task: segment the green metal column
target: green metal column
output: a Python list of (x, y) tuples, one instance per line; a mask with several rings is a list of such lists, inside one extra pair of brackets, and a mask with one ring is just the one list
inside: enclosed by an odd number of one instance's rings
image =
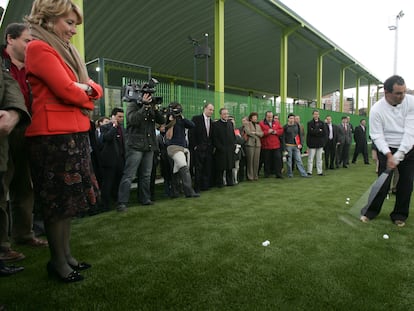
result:
[[(82, 24), (77, 26), (76, 29), (77, 33), (76, 35), (72, 37), (71, 42), (76, 48), (80, 55), (83, 60), (85, 61), (85, 54), (84, 35), (84, 21)], [(83, 13), (83, 0), (72, 0), (72, 2), (78, 6), (79, 6), (81, 12)], [(85, 16), (84, 19), (85, 21)]]
[(325, 55), (329, 54), (331, 52), (336, 50), (334, 49), (329, 49), (324, 51), (320, 51), (317, 60), (316, 80), (316, 84), (317, 90), (316, 89), (317, 99), (316, 97), (317, 103), (317, 107), (318, 109), (322, 109), (322, 101), (323, 93), (322, 95), (323, 77), (323, 62)]
[(280, 41), (280, 89), (281, 103), (287, 103), (287, 97), (288, 85), (287, 81), (288, 69), (288, 41), (289, 35), (296, 31), (298, 29), (305, 26), (303, 24), (290, 28), (285, 28), (282, 33)]
[(286, 103), (287, 101), (287, 75), (288, 65), (287, 67), (288, 59), (288, 42), (289, 32), (285, 31), (284, 30), (281, 37), (280, 46), (280, 89), (281, 103)]
[(368, 86), (367, 102), (367, 109), (368, 107), (370, 108), (372, 103), (371, 100), (371, 81), (368, 81), (368, 84), (367, 88)]
[[(214, 34), (215, 41), (215, 52), (214, 56), (215, 64), (214, 62), (215, 70), (215, 79), (214, 83), (215, 87), (215, 101), (216, 107), (220, 108), (224, 107), (224, 6), (225, 0), (215, 0), (215, 36)], [(215, 116), (218, 117), (219, 109), (215, 109)]]
[(319, 54), (318, 58), (317, 59), (316, 81), (317, 92), (316, 93), (317, 108), (320, 109), (321, 109), (322, 105), (322, 91), (323, 71), (323, 54)]
[(345, 75), (345, 71), (346, 67), (342, 66), (340, 72), (340, 84), (339, 89), (340, 95), (340, 112), (343, 112), (344, 100), (343, 102), (344, 95), (343, 97), (344, 91), (344, 87)]
[(356, 110), (358, 115), (359, 113), (359, 99), (360, 83), (361, 77), (358, 77), (356, 81), (356, 90), (355, 107), (355, 112)]
[[(101, 86), (104, 92), (103, 96), (100, 99), (100, 107), (101, 115), (108, 115), (109, 111), (106, 111), (105, 96), (106, 77), (107, 77), (105, 63), (105, 59), (101, 57), (98, 59), (99, 69), (100, 67), (99, 74), (99, 83)], [(123, 107), (123, 108), (126, 113), (126, 106)]]

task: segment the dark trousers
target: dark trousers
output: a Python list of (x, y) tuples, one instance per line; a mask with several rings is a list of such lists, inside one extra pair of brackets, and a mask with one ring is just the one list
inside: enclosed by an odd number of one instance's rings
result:
[(219, 187), (223, 187), (224, 185), (224, 179), (225, 177), (227, 187), (228, 186), (234, 186), (232, 174), (232, 169), (228, 169), (226, 170), (217, 170), (216, 175), (216, 185)]
[[(408, 216), (411, 196), (413, 190), (414, 172), (414, 152), (412, 149), (406, 156), (404, 160), (399, 164), (397, 168), (400, 175), (396, 190), (396, 199), (393, 211), (390, 215), (392, 221), (401, 220), (405, 221)], [(365, 216), (371, 219), (376, 217), (380, 213), (383, 203), (389, 192), (390, 185), (393, 173), (391, 173), (376, 197), (365, 213)], [(379, 165), (378, 175), (382, 174), (386, 169), (386, 156), (380, 152), (378, 153)], [(393, 153), (397, 151), (397, 149), (390, 149)]]
[(364, 159), (364, 163), (368, 164), (369, 163), (368, 156), (368, 150), (367, 143), (364, 143), (360, 144), (356, 143), (356, 144), (352, 160), (352, 163), (355, 163), (359, 154), (362, 153)]
[(124, 164), (124, 160), (115, 161), (114, 162), (115, 166), (109, 167), (103, 167), (102, 181), (101, 190), (101, 198), (102, 206), (104, 210), (111, 210), (111, 202), (117, 202), (118, 198), (118, 191), (120, 182), (123, 174)]
[(213, 160), (212, 151), (210, 145), (206, 149), (198, 150), (200, 149), (194, 150), (193, 158), (194, 162), (194, 187), (196, 192), (210, 189), (212, 178), (212, 164)]
[(263, 158), (264, 167), (264, 171), (265, 177), (267, 177), (273, 174), (274, 175), (278, 177), (281, 177), (282, 164), (282, 160), (280, 148), (278, 149), (263, 149), (261, 150), (261, 154)]
[(336, 153), (336, 144), (333, 139), (329, 140), (328, 141), (324, 148), (325, 160), (325, 169), (331, 168), (330, 169), (334, 168), (334, 164)]
[(349, 164), (349, 154), (350, 144), (348, 143), (342, 143), (344, 144), (340, 144), (337, 146), (337, 150), (336, 165), (337, 167), (341, 165), (341, 164), (344, 166)]
[[(24, 135), (24, 130), (20, 128), (13, 131), (9, 138), (10, 146), (9, 152), (11, 156), (8, 163), (7, 172), (5, 172), (4, 179), (5, 191), (9, 190), (12, 221), (11, 230), (12, 228), (12, 238), (18, 242), (29, 240), (34, 237), (33, 227), (34, 195), (29, 160), (28, 144)], [(0, 204), (5, 204), (2, 200)]]

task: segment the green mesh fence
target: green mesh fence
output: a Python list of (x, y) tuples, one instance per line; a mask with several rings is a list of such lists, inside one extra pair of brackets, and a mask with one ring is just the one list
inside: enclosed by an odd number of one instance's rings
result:
[[(157, 87), (156, 95), (164, 97), (162, 106), (165, 107), (171, 102), (176, 101), (182, 105), (185, 117), (190, 118), (195, 115), (201, 114), (206, 103), (213, 103), (215, 106), (215, 118), (219, 118), (219, 112), (220, 106), (215, 103), (224, 102), (224, 107), (228, 109), (230, 114), (235, 117), (236, 122), (236, 126), (240, 126), (242, 117), (247, 116), (252, 112), (257, 112), (259, 115), (259, 119), (263, 119), (266, 111), (271, 111), (279, 115), (279, 119), (282, 125), (287, 124), (287, 115), (292, 112), (296, 115), (300, 116), (301, 122), (306, 128), (306, 124), (312, 117), (312, 113), (315, 108), (289, 103), (276, 103), (270, 99), (266, 99), (250, 96), (245, 96), (227, 93), (221, 93), (208, 90), (165, 83), (159, 83)], [(327, 110), (319, 109), (320, 113), (320, 117), (323, 121), (326, 116), (330, 115), (334, 124), (340, 124), (342, 116), (350, 116), (354, 127), (358, 125), (361, 119), (367, 117)], [(131, 79), (123, 78), (124, 84)], [(143, 83), (147, 81), (133, 81), (137, 83)]]

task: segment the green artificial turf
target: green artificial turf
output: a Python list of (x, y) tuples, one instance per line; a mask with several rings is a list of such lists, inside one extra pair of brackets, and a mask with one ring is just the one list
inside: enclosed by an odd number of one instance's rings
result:
[[(73, 220), (72, 251), (78, 259), (93, 264), (93, 268), (84, 272), (85, 281), (72, 284), (62, 284), (47, 277), (45, 266), (49, 256), (48, 249), (34, 249), (27, 247), (16, 247), (28, 257), (21, 263), (27, 270), (14, 276), (0, 279), (0, 302), (6, 304), (9, 310), (409, 310), (414, 308), (413, 267), (414, 250), (413, 246), (414, 222), (409, 218), (405, 228), (397, 228), (388, 218), (394, 199), (393, 195), (385, 204), (383, 211), (378, 218), (367, 224), (361, 223), (351, 209), (376, 178), (374, 165), (355, 164), (349, 168), (326, 171), (326, 176), (314, 176), (308, 179), (297, 177), (290, 179), (262, 178), (255, 182), (244, 182), (234, 187), (216, 188), (202, 193), (200, 198), (182, 198), (171, 200), (162, 196), (162, 185), (158, 186), (156, 204), (149, 207), (134, 205), (125, 213), (111, 212)], [(262, 241), (270, 240), (270, 246), (262, 247)], [(383, 234), (389, 234), (389, 240), (383, 239)]]

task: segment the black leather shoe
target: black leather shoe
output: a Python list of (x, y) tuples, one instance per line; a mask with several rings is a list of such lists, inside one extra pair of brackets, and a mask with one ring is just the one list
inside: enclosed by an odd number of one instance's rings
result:
[(50, 261), (49, 263), (48, 261), (47, 267), (47, 271), (49, 275), (55, 277), (62, 282), (67, 283), (71, 283), (81, 281), (85, 278), (75, 270), (69, 273), (66, 277), (62, 277), (58, 272), (53, 266)]
[(78, 263), (78, 265), (73, 265), (69, 264), (70, 267), (76, 271), (81, 271), (86, 270), (92, 267), (92, 265), (85, 262), (82, 262)]
[(186, 198), (196, 198), (200, 197), (200, 194), (195, 192), (189, 195), (186, 195)]
[(0, 268), (0, 276), (9, 276), (15, 274), (24, 270), (24, 267), (18, 267), (11, 265), (13, 266), (4, 266)]

